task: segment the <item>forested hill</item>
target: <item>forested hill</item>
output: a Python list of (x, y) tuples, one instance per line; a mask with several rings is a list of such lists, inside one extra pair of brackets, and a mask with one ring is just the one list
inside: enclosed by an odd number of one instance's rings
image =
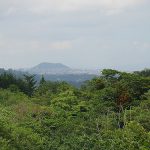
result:
[(7, 69), (1, 68), (0, 69), (0, 75), (5, 73), (10, 74), (12, 74), (18, 78), (18, 77), (22, 77), (24, 75), (22, 74), (27, 74), (27, 72), (24, 72), (11, 69), (5, 70)]
[(41, 77), (39, 84), (36, 84), (35, 76), (27, 74), (22, 77), (24, 78), (17, 78), (11, 74), (7, 73), (2, 73), (0, 76), (0, 150), (149, 150), (150, 148), (150, 79), (149, 70), (145, 70), (140, 72), (129, 73), (108, 69), (104, 69), (101, 76), (98, 76), (84, 83), (81, 88), (77, 88), (65, 82), (53, 82), (45, 80), (44, 76)]
[[(85, 73), (67, 74), (67, 73), (65, 74), (45, 74), (43, 75), (46, 81), (64, 81), (69, 83), (77, 87), (80, 87), (82, 83), (88, 80), (91, 80), (93, 78), (97, 76), (98, 75)], [(9, 69), (10, 70), (0, 69), (0, 74), (3, 74), (5, 71), (5, 73), (9, 73), (12, 74), (18, 78), (23, 78), (24, 73), (25, 74), (29, 74), (27, 75), (31, 74), (31, 72), (29, 73), (26, 71), (20, 71)], [(35, 74), (35, 78), (37, 82), (38, 84), (42, 76), (42, 74)]]

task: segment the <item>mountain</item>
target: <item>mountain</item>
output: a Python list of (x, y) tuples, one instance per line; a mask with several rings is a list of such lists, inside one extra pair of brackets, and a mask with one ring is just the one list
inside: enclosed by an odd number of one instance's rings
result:
[(22, 71), (26, 71), (32, 74), (65, 74), (66, 72), (70, 72), (72, 69), (67, 66), (60, 63), (41, 63), (31, 68), (27, 69), (23, 69)]
[(33, 69), (41, 69), (45, 70), (56, 69), (71, 69), (69, 67), (60, 63), (42, 63), (32, 68)]
[[(74, 75), (72, 71), (72, 74), (65, 74), (67, 73), (61, 74), (44, 74), (44, 77), (46, 81), (64, 81), (69, 83), (77, 87), (80, 87), (85, 81), (90, 80), (95, 77), (97, 76), (93, 74), (81, 73), (75, 73), (74, 71)], [(4, 73), (10, 73), (14, 75), (18, 78), (24, 78), (24, 74), (28, 74), (28, 73), (32, 74), (30, 72), (24, 71), (28, 69), (26, 69), (22, 70), (24, 69), (18, 70), (20, 71), (11, 69), (6, 70), (2, 68), (0, 68), (0, 75)], [(35, 69), (44, 69), (42, 68), (46, 69), (46, 66), (48, 67), (47, 69), (49, 70), (50, 69), (49, 65), (47, 66), (48, 65), (39, 64), (41, 65), (36, 65), (39, 67), (32, 67)], [(42, 75), (43, 74), (37, 74), (33, 73), (35, 74), (35, 80), (36, 80), (38, 84), (41, 79)], [(70, 68), (64, 65), (57, 64), (54, 66), (58, 66), (58, 68), (63, 69), (61, 68), (65, 69), (69, 69), (71, 70)], [(27, 70), (34, 71), (30, 69), (29, 69)], [(53, 67), (53, 65), (50, 66)], [(54, 68), (53, 68), (51, 69), (56, 69)]]
[(73, 69), (63, 64), (59, 63), (41, 63), (31, 68), (25, 69), (18, 69), (23, 72), (28, 72), (30, 74), (35, 74), (36, 76), (36, 80), (39, 81), (40, 81), (42, 75), (44, 75), (44, 78), (48, 81), (65, 81), (74, 85), (78, 87), (80, 87), (81, 84), (87, 80), (90, 80), (98, 75), (99, 75), (99, 70), (87, 70), (77, 69)]
[(95, 75), (99, 74), (99, 71), (97, 70), (85, 70), (77, 69), (73, 69), (63, 64), (59, 63), (41, 63), (31, 68), (25, 69), (21, 69), (21, 71), (26, 71), (32, 74), (39, 74), (39, 75), (43, 74), (46, 75), (44, 74), (49, 75), (66, 75), (67, 73), (67, 75), (71, 74), (69, 75), (74, 74), (93, 74), (91, 75), (95, 74), (93, 75), (97, 74)]

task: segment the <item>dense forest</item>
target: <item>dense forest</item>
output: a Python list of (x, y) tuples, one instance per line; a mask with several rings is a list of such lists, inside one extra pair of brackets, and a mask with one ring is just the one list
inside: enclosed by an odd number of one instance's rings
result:
[(57, 82), (48, 81), (42, 76), (38, 85), (34, 75), (27, 74), (20, 78), (15, 77), (15, 75), (3, 71), (0, 76), (0, 150), (149, 150), (150, 148), (150, 70), (148, 69), (141, 71), (131, 73), (116, 71), (118, 70), (104, 69), (100, 74), (100, 76), (96, 77), (91, 80), (84, 82), (80, 88), (77, 88), (65, 82)]

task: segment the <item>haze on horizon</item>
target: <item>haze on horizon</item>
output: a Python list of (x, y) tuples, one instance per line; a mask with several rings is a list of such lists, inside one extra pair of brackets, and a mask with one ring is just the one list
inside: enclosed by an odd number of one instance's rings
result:
[(0, 3), (0, 68), (22, 68), (31, 67), (42, 62), (61, 63), (73, 68), (87, 68), (91, 69), (102, 68), (113, 68), (123, 70), (138, 70), (146, 68), (150, 68), (150, 0), (94, 0), (90, 1), (84, 0), (1, 0)]

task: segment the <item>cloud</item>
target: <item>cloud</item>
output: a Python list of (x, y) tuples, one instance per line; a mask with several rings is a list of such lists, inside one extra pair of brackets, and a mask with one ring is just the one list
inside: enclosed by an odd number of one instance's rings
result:
[[(72, 48), (73, 46), (73, 42), (70, 40), (55, 41), (51, 41), (47, 40), (47, 41), (33, 39), (31, 40), (32, 39), (27, 40), (21, 39), (2, 38), (0, 38), (0, 52), (3, 53), (8, 53), (6, 54), (13, 52), (11, 53), (18, 54), (24, 52), (33, 52), (33, 53), (37, 52), (37, 51), (41, 53), (41, 52), (46, 51), (51, 51), (51, 52), (64, 50), (64, 51)], [(12, 47), (15, 48), (15, 52), (14, 49), (12, 49)]]
[(135, 41), (133, 42), (134, 48), (143, 50), (147, 50), (148, 49), (149, 51), (150, 46), (150, 42), (144, 42), (146, 41), (143, 42), (139, 41)]
[(84, 0), (65, 0), (66, 2), (64, 4), (64, 9), (65, 7), (67, 11), (68, 8), (68, 10), (72, 10), (75, 9), (89, 7), (87, 8), (92, 7), (99, 7), (107, 9), (118, 9), (126, 7), (131, 6), (138, 4), (140, 4), (140, 3), (145, 1), (141, 0), (94, 0), (90, 1)]
[(149, 64), (149, 52), (150, 45), (149, 36), (150, 32), (149, 28), (150, 22), (149, 18), (150, 10), (149, 8), (150, 0), (0, 0), (0, 52), (1, 66), (6, 66), (6, 64), (15, 66), (30, 65), (38, 63), (42, 61), (60, 62), (72, 65), (78, 67), (89, 67), (93, 68), (96, 66), (119, 66), (122, 64), (128, 64), (128, 66), (133, 63), (138, 65), (138, 61), (140, 60), (139, 64)]
[(69, 41), (62, 41), (60, 42), (55, 42), (48, 45), (49, 49), (57, 49), (55, 50), (59, 49), (58, 50), (64, 49), (68, 49), (72, 48), (72, 43)]
[(120, 10), (124, 10), (126, 8), (133, 6), (138, 5), (148, 0), (1, 0), (0, 3), (0, 11), (2, 14), (8, 16), (6, 15), (16, 14), (20, 12), (24, 13), (26, 12), (36, 14), (43, 14), (45, 15), (54, 12), (64, 12), (89, 10), (93, 10), (98, 9), (105, 13), (112, 14), (118, 12), (120, 12)]

